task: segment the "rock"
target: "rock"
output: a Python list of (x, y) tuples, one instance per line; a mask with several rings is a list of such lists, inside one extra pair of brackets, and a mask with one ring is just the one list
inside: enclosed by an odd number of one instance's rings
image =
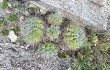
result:
[(10, 30), (12, 31), (9, 31), (9, 33), (8, 38), (12, 41), (10, 42), (15, 42), (17, 39), (17, 35), (15, 35), (14, 31)]
[(5, 43), (10, 42), (7, 36), (2, 36), (4, 35), (0, 34), (0, 43)]
[(21, 23), (24, 19), (24, 16), (20, 16), (19, 20)]
[(23, 13), (25, 16), (29, 16), (30, 15), (28, 11), (24, 11)]
[(110, 32), (110, 16), (108, 16), (107, 27), (107, 31)]
[(44, 55), (39, 52), (38, 51), (34, 52), (30, 49), (30, 50), (23, 49), (20, 47), (14, 44), (13, 44), (9, 43), (11, 44), (0, 44), (0, 70), (67, 70), (68, 68), (69, 62), (70, 64), (70, 59), (66, 60), (67, 61), (62, 60), (58, 60), (57, 56), (56, 55), (58, 54), (53, 55), (49, 54), (51, 55)]
[(4, 0), (0, 0), (0, 3), (4, 2), (2, 1)]
[(54, 8), (48, 8), (48, 5), (44, 4), (46, 3), (41, 2), (37, 1), (39, 2), (33, 1), (28, 1), (27, 4), (29, 4), (28, 8), (35, 8), (38, 12), (39, 10), (41, 14), (44, 14), (48, 11), (50, 11)]
[(41, 2), (43, 2), (49, 5), (53, 6), (57, 8), (62, 9), (70, 13), (72, 13), (70, 14), (81, 18), (82, 19), (87, 21), (86, 24), (90, 24), (94, 25), (98, 27), (101, 27), (102, 29), (106, 29), (107, 25), (107, 17), (110, 13), (110, 1), (108, 0), (68, 0), (70, 1), (66, 0), (47, 0), (49, 1), (45, 0), (41, 0)]
[(8, 7), (12, 8), (12, 4), (10, 3), (8, 3)]
[(10, 14), (11, 12), (11, 10), (5, 10), (6, 13)]

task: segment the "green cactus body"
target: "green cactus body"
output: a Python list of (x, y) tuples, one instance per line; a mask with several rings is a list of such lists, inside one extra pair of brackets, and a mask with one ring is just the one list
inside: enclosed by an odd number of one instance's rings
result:
[(41, 36), (43, 35), (41, 31), (39, 30), (32, 30), (32, 31), (28, 36), (29, 41), (32, 43), (38, 42), (39, 41)]
[(95, 33), (94, 35), (93, 33), (92, 41), (95, 45), (98, 41), (98, 39)]
[(57, 17), (49, 16), (48, 19), (48, 23), (52, 25), (51, 26), (47, 28), (47, 36), (50, 37), (51, 40), (53, 40), (57, 38), (58, 38), (58, 37), (60, 33), (60, 26), (59, 26), (62, 22), (62, 18), (61, 17)]
[(109, 42), (107, 43), (102, 43), (100, 47), (99, 45), (99, 49), (102, 51), (103, 51), (107, 52), (110, 47), (110, 43)]
[(58, 25), (62, 23), (62, 18), (60, 17), (55, 17), (49, 16), (48, 19), (49, 24), (54, 24)]
[(77, 49), (83, 46), (85, 42), (85, 37), (82, 33), (82, 35), (79, 35), (81, 31), (82, 30), (78, 27), (73, 25), (69, 25), (67, 28), (65, 33), (64, 34), (64, 39), (65, 43), (69, 46), (68, 47), (72, 49), (73, 47), (73, 49)]
[(58, 38), (58, 37), (60, 33), (59, 28), (59, 26), (55, 25), (51, 25), (51, 26), (47, 28), (47, 36), (50, 37), (51, 40)]
[(26, 40), (27, 38), (29, 43), (34, 43), (40, 41), (40, 40), (43, 35), (43, 31), (44, 27), (41, 21), (42, 20), (37, 19), (33, 19), (32, 26), (32, 31), (26, 36)]
[(12, 15), (9, 15), (7, 19), (11, 22), (16, 21), (17, 20), (17, 16), (14, 14), (10, 14)]
[(45, 42), (41, 44), (40, 47), (40, 52), (44, 54), (52, 54), (57, 53), (58, 50), (57, 49), (55, 46), (56, 45), (50, 42)]
[(2, 5), (2, 9), (6, 9), (8, 6), (8, 0), (3, 0)]

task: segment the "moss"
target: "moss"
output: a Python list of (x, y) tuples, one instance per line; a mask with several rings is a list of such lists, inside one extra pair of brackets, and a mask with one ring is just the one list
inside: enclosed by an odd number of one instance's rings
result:
[(9, 31), (7, 30), (3, 30), (2, 32), (2, 36), (3, 34), (4, 36), (9, 34)]
[(6, 9), (8, 6), (8, 1), (7, 0), (3, 0), (2, 5), (2, 9)]
[(20, 31), (20, 27), (18, 26), (17, 26), (13, 29), (15, 33), (16, 32), (19, 32)]
[(47, 28), (47, 36), (51, 38), (49, 39), (53, 39), (51, 40), (58, 38), (59, 34), (60, 34), (59, 27), (60, 26), (55, 25), (51, 25), (51, 26)]
[(67, 28), (65, 33), (64, 34), (64, 40), (66, 44), (67, 44), (69, 48), (77, 49), (81, 47), (85, 47), (83, 46), (86, 41), (86, 39), (84, 35), (82, 34), (83, 35), (79, 35), (79, 34), (81, 31), (79, 27), (73, 25), (69, 25)]
[(3, 26), (3, 21), (0, 20), (0, 26)]
[(55, 17), (49, 16), (48, 19), (49, 24), (57, 24), (57, 25), (62, 23), (62, 18), (60, 17)]
[(6, 20), (3, 19), (5, 18), (0, 18), (0, 26), (2, 26), (2, 27), (7, 25), (8, 24)]
[(22, 4), (20, 3), (18, 3), (14, 6), (18, 9), (21, 9), (22, 8)]
[(102, 43), (100, 47), (99, 45), (99, 49), (102, 51), (108, 51), (108, 50), (110, 47), (110, 43), (108, 42), (106, 43)]
[(45, 42), (41, 44), (40, 47), (40, 52), (44, 54), (52, 54), (57, 53), (58, 50), (57, 49), (55, 46), (55, 44), (50, 42)]
[(8, 16), (7, 19), (11, 22), (16, 21), (17, 20), (17, 16), (14, 14), (12, 14)]
[(58, 52), (58, 57), (62, 59), (63, 57), (63, 59), (67, 58), (67, 56), (65, 52)]

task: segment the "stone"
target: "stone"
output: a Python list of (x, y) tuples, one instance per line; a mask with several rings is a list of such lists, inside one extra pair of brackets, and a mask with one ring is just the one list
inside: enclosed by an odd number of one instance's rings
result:
[(49, 5), (53, 6), (57, 8), (62, 9), (70, 13), (72, 13), (70, 14), (78, 17), (79, 17), (84, 20), (88, 22), (88, 23), (85, 24), (91, 24), (95, 26), (100, 27), (103, 29), (106, 29), (107, 27), (107, 17), (110, 13), (110, 0), (68, 0), (70, 1), (66, 0), (47, 0), (49, 1), (45, 0), (40, 0), (43, 2)]
[(23, 49), (19, 46), (14, 44), (9, 43), (11, 44), (0, 44), (0, 70), (63, 70), (67, 69), (66, 70), (68, 69), (68, 65), (70, 64), (70, 59), (66, 60), (67, 61), (63, 60), (59, 60), (61, 59), (58, 60), (57, 54), (53, 55), (49, 54), (51, 55), (44, 55), (38, 52), (39, 51), (33, 52), (34, 51), (30, 49), (30, 50)]
[(10, 14), (11, 12), (11, 10), (6, 10), (5, 9), (6, 13)]
[(51, 8), (46, 8), (49, 6), (42, 2), (37, 1), (39, 2), (33, 1), (28, 1), (27, 4), (29, 4), (28, 8), (32, 8), (31, 7), (36, 9), (36, 10), (40, 11), (41, 14), (45, 14), (47, 11), (51, 11), (53, 9)]
[(14, 31), (10, 30), (12, 31), (9, 31), (9, 33), (8, 38), (12, 41), (10, 42), (15, 42), (17, 39), (18, 38), (17, 35), (15, 35)]
[(0, 0), (0, 3), (4, 2), (2, 1), (4, 0)]
[(20, 16), (19, 20), (21, 23), (24, 19), (24, 16)]

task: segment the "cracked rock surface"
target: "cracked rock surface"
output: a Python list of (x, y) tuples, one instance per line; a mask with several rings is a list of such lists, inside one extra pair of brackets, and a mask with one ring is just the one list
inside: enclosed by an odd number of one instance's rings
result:
[(57, 59), (56, 54), (54, 55), (44, 55), (38, 52), (34, 52), (31, 50), (27, 50), (23, 49), (16, 45), (12, 44), (4, 44), (6, 45), (1, 44), (0, 47), (0, 70), (66, 70), (68, 69), (68, 65), (70, 61), (71, 60), (62, 61), (58, 60), (58, 57)]

